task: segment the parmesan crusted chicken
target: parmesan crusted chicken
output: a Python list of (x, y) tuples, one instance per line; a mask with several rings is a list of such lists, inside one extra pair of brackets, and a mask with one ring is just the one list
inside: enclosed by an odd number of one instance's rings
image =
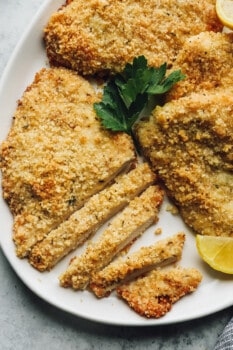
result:
[(172, 70), (181, 68), (182, 72), (186, 75), (186, 78), (175, 85), (167, 95), (167, 100), (176, 99), (195, 91), (209, 90), (222, 87), (233, 90), (232, 86), (233, 76), (233, 33), (225, 33), (203, 32), (187, 39), (183, 47), (180, 51), (173, 66)]
[(80, 77), (76, 73), (63, 68), (56, 68), (52, 69), (43, 69), (37, 74), (33, 83), (28, 87), (19, 103), (14, 116), (14, 121), (7, 138), (2, 144), (1, 153), (1, 165), (3, 176), (3, 195), (9, 205), (14, 217), (14, 239), (19, 257), (26, 257), (34, 244), (43, 239), (45, 235), (65, 220), (76, 210), (81, 207), (88, 198), (105, 187), (116, 175), (135, 161), (135, 152), (131, 139), (126, 134), (118, 133), (113, 133), (103, 130), (93, 108), (93, 103), (98, 101), (97, 95), (93, 88), (87, 81)]
[(188, 96), (169, 102), (162, 107), (157, 107), (148, 120), (140, 122), (137, 129), (137, 137), (145, 155), (150, 161), (154, 169), (165, 184), (169, 195), (176, 203), (185, 222), (198, 233), (207, 235), (226, 236), (233, 237), (233, 113), (233, 94), (226, 90), (212, 90), (207, 93), (194, 93)]
[(93, 275), (90, 285), (93, 292), (99, 297), (108, 296), (111, 292), (114, 289), (119, 285), (129, 281), (153, 269), (158, 268), (176, 262), (181, 258), (185, 237), (184, 233), (180, 233), (171, 237), (161, 240), (150, 246), (140, 248), (139, 250), (129, 255), (125, 258), (119, 257), (103, 269)]
[(40, 271), (49, 270), (63, 257), (78, 246), (82, 244), (93, 234), (97, 231), (99, 227), (111, 217), (127, 205), (132, 199), (155, 181), (155, 175), (150, 169), (147, 163), (142, 163), (127, 174), (120, 175), (116, 178), (115, 183), (91, 197), (80, 210), (77, 211), (55, 229), (50, 232), (44, 239), (33, 246), (29, 258), (30, 263)]
[(121, 71), (127, 63), (132, 61), (135, 56), (144, 55), (148, 60), (150, 66), (157, 66), (167, 62), (170, 66), (174, 61), (186, 38), (204, 31), (221, 31), (222, 27), (215, 12), (215, 0), (196, 1), (190, 0), (141, 0), (137, 1), (131, 0), (104, 0), (100, 1), (94, 0), (85, 1), (75, 0), (68, 2), (52, 15), (45, 29), (45, 40), (48, 57), (52, 65), (61, 65), (76, 70), (83, 75), (113, 73)]
[(118, 295), (126, 301), (132, 309), (142, 316), (149, 318), (159, 318), (165, 315), (169, 311), (171, 310), (172, 305), (182, 297), (196, 290), (202, 279), (200, 272), (192, 268), (173, 268), (165, 271), (153, 270), (148, 276), (140, 278), (137, 280), (121, 286), (117, 288)]
[(67, 287), (71, 286), (75, 289), (82, 289), (86, 288), (90, 281), (92, 274), (101, 269), (111, 262), (114, 257), (126, 246), (131, 243), (151, 225), (158, 220), (158, 211), (163, 199), (163, 191), (157, 186), (151, 186), (138, 197), (134, 198), (126, 208), (122, 212), (117, 215), (96, 241), (90, 244), (83, 253), (83, 254), (72, 259), (68, 268), (60, 277), (60, 282), (63, 287)]

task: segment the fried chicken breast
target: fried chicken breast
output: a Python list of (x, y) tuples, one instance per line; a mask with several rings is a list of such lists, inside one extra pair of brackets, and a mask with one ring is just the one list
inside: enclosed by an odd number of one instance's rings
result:
[(1, 167), (3, 175), (3, 194), (14, 216), (14, 232), (13, 236), (18, 256), (23, 257), (27, 255), (34, 244), (43, 239), (46, 234), (65, 220), (76, 210), (81, 207), (88, 198), (102, 189), (120, 172), (135, 161), (135, 151), (131, 140), (126, 134), (118, 133), (113, 133), (103, 130), (93, 108), (93, 103), (99, 100), (91, 84), (75, 73), (63, 68), (55, 68), (53, 69), (43, 69), (37, 73), (34, 82), (28, 87), (19, 103), (14, 116), (14, 121), (7, 138), (3, 143), (1, 149)]
[(165, 315), (172, 308), (172, 304), (176, 302), (182, 297), (196, 290), (202, 279), (201, 273), (197, 270), (192, 268), (180, 268), (173, 268), (165, 271), (153, 270), (148, 276), (140, 278), (139, 279), (128, 284), (123, 285), (117, 288), (118, 295), (126, 301), (132, 309), (142, 316), (149, 318), (159, 318)]
[(113, 73), (121, 71), (127, 62), (132, 62), (133, 58), (143, 54), (148, 60), (149, 65), (157, 66), (167, 62), (170, 66), (174, 61), (186, 38), (204, 31), (221, 31), (222, 27), (216, 15), (214, 0), (196, 1), (184, 0), (141, 0), (137, 1), (131, 0), (104, 0), (100, 1), (94, 0), (86, 1), (75, 0), (69, 1), (55, 13), (51, 17), (45, 29), (45, 41), (48, 58), (52, 65), (61, 65), (76, 70), (83, 75)]
[(179, 52), (173, 66), (172, 70), (181, 69), (182, 73), (186, 75), (185, 79), (174, 85), (170, 92), (167, 95), (166, 99), (167, 101), (178, 98), (191, 93), (205, 90), (208, 91), (214, 88), (218, 88), (222, 87), (233, 90), (232, 88), (233, 74), (233, 33), (225, 33), (203, 32), (197, 35), (189, 37), (182, 48)]
[(153, 167), (166, 186), (168, 194), (176, 203), (185, 222), (195, 231), (201, 234), (233, 237), (233, 107), (233, 94), (226, 90), (212, 90), (207, 93), (194, 93), (186, 97), (180, 98), (155, 109), (148, 120), (139, 122), (136, 133), (144, 154), (150, 161)]

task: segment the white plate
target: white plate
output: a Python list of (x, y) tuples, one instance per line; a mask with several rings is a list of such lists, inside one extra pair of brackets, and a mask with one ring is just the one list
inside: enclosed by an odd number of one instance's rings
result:
[[(107, 324), (143, 326), (175, 323), (196, 318), (213, 313), (229, 306), (233, 305), (233, 277), (221, 274), (212, 270), (202, 262), (197, 253), (195, 245), (195, 237), (184, 224), (180, 218), (166, 211), (167, 199), (163, 204), (160, 214), (160, 219), (157, 225), (148, 230), (143, 237), (134, 244), (132, 250), (143, 244), (147, 244), (183, 230), (187, 235), (181, 266), (197, 267), (203, 273), (203, 281), (196, 292), (185, 297), (174, 305), (171, 311), (163, 317), (157, 320), (148, 320), (138, 315), (127, 306), (113, 294), (107, 298), (98, 301), (90, 292), (77, 292), (59, 287), (58, 280), (59, 274), (64, 271), (67, 266), (70, 256), (63, 260), (51, 272), (40, 273), (31, 267), (26, 260), (20, 260), (15, 255), (15, 249), (12, 239), (12, 217), (6, 204), (1, 197), (0, 202), (1, 224), (0, 240), (2, 249), (9, 262), (22, 281), (34, 292), (43, 299), (59, 308), (78, 316)], [(48, 65), (42, 38), (43, 28), (52, 12), (56, 10), (65, 0), (50, 0), (45, 2), (32, 23), (18, 45), (4, 73), (0, 87), (0, 114), (1, 118), (0, 141), (4, 140), (10, 127), (17, 101), (21, 96), (27, 85), (31, 83), (35, 74), (40, 68)], [(162, 235), (158, 236), (154, 234), (156, 228), (162, 228)]]

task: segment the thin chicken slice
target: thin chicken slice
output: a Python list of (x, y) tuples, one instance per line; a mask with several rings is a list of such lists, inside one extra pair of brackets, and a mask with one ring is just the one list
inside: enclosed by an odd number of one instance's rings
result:
[(201, 273), (197, 270), (193, 268), (183, 268), (177, 267), (165, 271), (153, 270), (148, 276), (140, 278), (137, 280), (128, 284), (123, 285), (117, 288), (118, 295), (126, 301), (132, 309), (142, 316), (149, 318), (159, 318), (163, 316), (171, 310), (173, 304), (179, 300), (182, 297), (196, 290), (202, 279)]
[(90, 285), (91, 289), (95, 293), (97, 297), (101, 297), (108, 296), (111, 292), (114, 289), (120, 285), (133, 279), (155, 268), (157, 268), (176, 262), (180, 260), (185, 239), (185, 233), (179, 233), (171, 237), (161, 240), (150, 246), (141, 248), (124, 259), (120, 257), (108, 265), (103, 269), (93, 275)]
[(106, 266), (121, 250), (138, 237), (151, 225), (158, 220), (158, 211), (163, 199), (163, 192), (159, 186), (151, 186), (138, 197), (134, 198), (126, 208), (114, 218), (112, 222), (100, 236), (98, 240), (89, 245), (82, 255), (72, 259), (68, 268), (60, 277), (60, 282), (61, 286), (66, 287), (72, 286), (75, 289), (85, 289), (89, 283), (92, 275), (94, 273)]

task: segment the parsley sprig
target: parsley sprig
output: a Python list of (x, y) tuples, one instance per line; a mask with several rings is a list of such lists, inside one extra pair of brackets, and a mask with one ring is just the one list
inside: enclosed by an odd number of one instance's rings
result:
[(101, 122), (104, 127), (113, 131), (122, 131), (132, 136), (134, 135), (132, 129), (134, 124), (139, 118), (142, 112), (147, 106), (152, 96), (156, 96), (154, 106), (161, 103), (161, 96), (165, 93), (170, 90), (173, 85), (186, 77), (179, 71), (181, 70), (174, 71), (166, 77), (167, 66), (166, 62), (159, 67), (160, 68), (148, 67), (146, 58), (143, 56), (139, 56), (133, 60), (132, 64), (128, 63), (121, 73), (116, 74), (114, 78), (108, 82), (104, 88), (102, 101), (94, 104), (94, 109)]

